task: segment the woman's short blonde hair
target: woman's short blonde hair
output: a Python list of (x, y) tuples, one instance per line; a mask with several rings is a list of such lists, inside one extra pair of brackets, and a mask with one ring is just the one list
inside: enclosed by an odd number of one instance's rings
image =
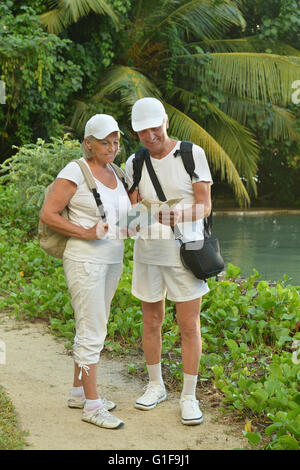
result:
[(86, 159), (90, 159), (91, 157), (91, 155), (90, 151), (87, 146), (85, 140), (86, 139), (90, 141), (96, 140), (95, 139), (95, 137), (91, 135), (91, 136), (86, 137), (83, 141), (81, 145), (81, 149), (83, 154)]
[[(85, 138), (81, 144), (81, 150), (84, 156), (87, 160), (91, 159), (91, 152), (88, 148), (85, 141), (86, 139), (91, 142), (97, 140), (94, 136), (90, 135)], [(117, 155), (121, 152), (121, 149), (119, 148)]]

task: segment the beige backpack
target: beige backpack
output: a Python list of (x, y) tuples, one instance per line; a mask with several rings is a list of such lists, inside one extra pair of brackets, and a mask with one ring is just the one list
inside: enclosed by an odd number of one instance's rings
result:
[[(38, 230), (38, 239), (40, 247), (49, 255), (55, 258), (62, 258), (66, 245), (67, 241), (70, 237), (57, 232), (39, 219)], [(83, 160), (74, 160), (80, 167), (86, 182), (90, 190), (94, 195), (96, 203), (98, 206), (102, 219), (105, 220), (105, 215), (103, 206), (98, 192), (97, 191), (97, 186), (93, 176), (88, 166), (85, 164)], [(115, 164), (111, 163), (111, 165), (118, 177), (126, 187), (124, 172)], [(45, 189), (44, 202), (50, 194), (54, 182)], [(68, 207), (66, 207), (61, 214), (64, 218), (68, 219)]]

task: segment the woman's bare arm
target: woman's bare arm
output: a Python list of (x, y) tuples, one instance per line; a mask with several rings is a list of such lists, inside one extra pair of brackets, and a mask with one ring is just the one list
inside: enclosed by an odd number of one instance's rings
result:
[(55, 230), (65, 235), (88, 240), (93, 240), (98, 239), (96, 232), (96, 227), (98, 224), (88, 229), (86, 229), (73, 223), (61, 216), (61, 213), (68, 204), (70, 200), (75, 193), (77, 188), (77, 185), (71, 181), (61, 178), (57, 178), (54, 183), (51, 191), (43, 206), (41, 213), (41, 221), (48, 225)]

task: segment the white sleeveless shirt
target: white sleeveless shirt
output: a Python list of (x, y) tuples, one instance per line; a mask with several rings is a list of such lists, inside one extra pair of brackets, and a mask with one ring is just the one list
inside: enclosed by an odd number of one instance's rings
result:
[[(85, 262), (110, 264), (123, 262), (124, 242), (116, 224), (119, 218), (127, 213), (131, 206), (130, 202), (123, 184), (113, 172), (117, 181), (117, 187), (114, 189), (109, 188), (96, 179), (95, 180), (100, 197), (103, 204), (109, 229), (104, 238), (100, 240), (88, 240), (72, 237), (67, 241), (64, 257), (77, 261)], [(77, 185), (77, 190), (69, 202), (68, 206), (69, 210), (69, 220), (75, 224), (87, 228), (91, 227), (101, 220), (100, 214), (93, 195), (89, 189), (79, 166), (76, 162), (70, 162), (60, 172), (57, 177), (69, 180), (73, 182)], [(86, 161), (83, 157), (81, 160)]]

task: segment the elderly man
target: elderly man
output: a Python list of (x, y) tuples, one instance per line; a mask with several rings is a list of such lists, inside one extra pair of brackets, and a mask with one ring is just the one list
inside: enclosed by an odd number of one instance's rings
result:
[[(182, 265), (180, 257), (180, 246), (173, 233), (172, 226), (177, 224), (183, 235), (183, 241), (199, 240), (203, 238), (203, 217), (207, 217), (211, 210), (210, 188), (212, 183), (211, 175), (204, 151), (200, 146), (193, 145), (192, 150), (195, 167), (195, 176), (192, 180), (186, 171), (181, 156), (174, 157), (180, 149), (180, 142), (168, 136), (169, 120), (163, 105), (159, 100), (150, 97), (137, 100), (132, 109), (132, 126), (144, 147), (149, 151), (151, 163), (167, 199), (182, 199), (175, 209), (161, 212), (157, 218), (157, 222), (148, 227), (141, 227), (135, 242), (132, 290), (133, 295), (141, 300), (143, 315), (143, 345), (149, 377), (149, 382), (145, 393), (136, 400), (135, 407), (144, 410), (150, 410), (167, 398), (161, 371), (161, 356), (162, 342), (161, 331), (165, 310), (165, 296), (176, 304), (176, 314), (181, 336), (182, 357), (184, 377), (183, 386), (180, 400), (181, 422), (187, 425), (201, 424), (203, 418), (196, 395), (196, 389), (201, 352), (200, 312), (202, 296), (209, 291), (207, 283), (198, 279)], [(126, 163), (127, 182), (131, 190), (130, 197), (132, 204), (144, 199), (157, 202), (158, 198), (145, 163), (142, 167), (141, 177), (137, 187), (133, 185), (134, 163), (135, 155), (131, 155)]]

